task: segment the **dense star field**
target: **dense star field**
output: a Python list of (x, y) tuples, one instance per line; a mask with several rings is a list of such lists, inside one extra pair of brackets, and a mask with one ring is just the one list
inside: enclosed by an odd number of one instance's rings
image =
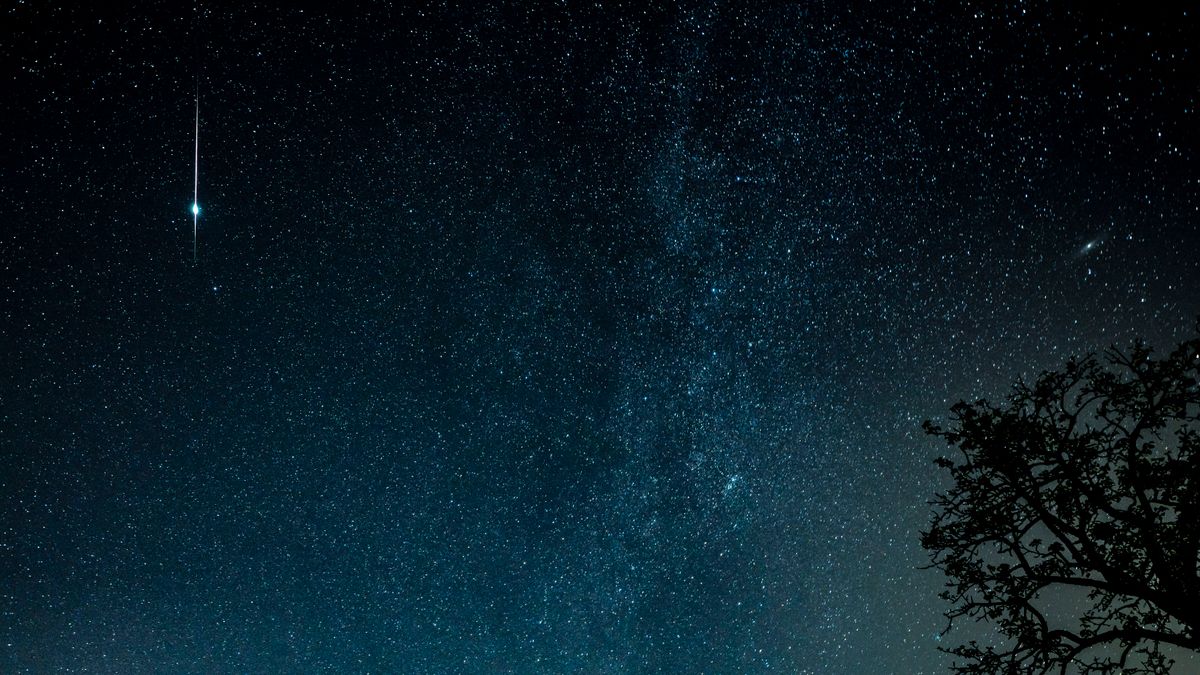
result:
[[(1013, 379), (1138, 335), (1165, 347), (1189, 333), (1200, 310), (1200, 137), (1197, 12), (1054, 2), (916, 3), (536, 3), (397, 6), (337, 2), (311, 8), (141, 2), (119, 9), (13, 1), (0, 19), (0, 465), (0, 670), (7, 672), (675, 672), (940, 673), (944, 602), (917, 539), (942, 478), (930, 461), (941, 449), (919, 429), (959, 399), (1001, 395)], [(196, 87), (200, 105), (198, 260), (192, 263), (193, 142)]]

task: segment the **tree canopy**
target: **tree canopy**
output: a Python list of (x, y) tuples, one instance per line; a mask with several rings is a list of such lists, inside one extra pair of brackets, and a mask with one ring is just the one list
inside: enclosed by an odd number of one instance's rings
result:
[(948, 629), (965, 621), (994, 626), (1002, 636), (995, 640), (974, 639), (944, 650), (956, 656), (954, 673), (1166, 673), (1175, 657), (1200, 650), (1200, 339), (1189, 339), (1161, 358), (1143, 343), (1069, 361), (1061, 370), (1043, 373), (1031, 384), (1018, 381), (1009, 397), (997, 405), (984, 400), (954, 405), (946, 429), (925, 422), (926, 432), (944, 439), (957, 452), (936, 462), (950, 473), (953, 486), (933, 499), (934, 515), (920, 539), (935, 567), (947, 574)]

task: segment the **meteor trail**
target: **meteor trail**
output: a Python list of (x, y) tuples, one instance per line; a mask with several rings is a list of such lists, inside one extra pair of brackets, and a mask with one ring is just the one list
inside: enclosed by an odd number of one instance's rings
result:
[(198, 207), (198, 166), (199, 132), (199, 107), (198, 84), (197, 86), (195, 100), (195, 134), (194, 157), (194, 197), (191, 209), (193, 217), (193, 262), (196, 262), (199, 205)]

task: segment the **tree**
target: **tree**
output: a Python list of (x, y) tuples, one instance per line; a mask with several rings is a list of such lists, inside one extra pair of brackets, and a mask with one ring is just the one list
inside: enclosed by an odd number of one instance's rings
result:
[(1070, 360), (1061, 371), (1042, 373), (1031, 386), (1019, 381), (1006, 401), (996, 406), (984, 400), (953, 405), (948, 429), (925, 422), (926, 433), (945, 439), (956, 452), (956, 459), (942, 457), (935, 462), (949, 472), (954, 485), (932, 501), (935, 515), (920, 540), (933, 562), (949, 578), (942, 596), (952, 604), (947, 631), (961, 619), (993, 625), (1004, 637), (990, 645), (975, 639), (944, 651), (956, 656), (955, 673), (1165, 673), (1172, 667), (1172, 656), (1200, 650), (1200, 339), (1190, 339), (1162, 359), (1140, 342), (1128, 350), (1110, 349), (1102, 355)]

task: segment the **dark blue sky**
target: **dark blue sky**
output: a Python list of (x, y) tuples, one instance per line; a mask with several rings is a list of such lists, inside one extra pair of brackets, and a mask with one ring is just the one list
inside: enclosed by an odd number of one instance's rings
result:
[[(972, 6), (917, 3), (659, 4), (519, 3), (528, 6), (343, 4), (302, 9), (139, 2), (118, 10), (13, 4), (0, 26), (0, 351), (0, 670), (130, 672), (940, 672), (941, 588), (916, 540), (939, 480), (919, 424), (961, 398), (1001, 395), (1011, 380), (1138, 334), (1164, 346), (1187, 334), (1200, 310), (1196, 16), (1045, 1)], [(200, 82), (199, 262), (192, 264), (193, 97)]]

